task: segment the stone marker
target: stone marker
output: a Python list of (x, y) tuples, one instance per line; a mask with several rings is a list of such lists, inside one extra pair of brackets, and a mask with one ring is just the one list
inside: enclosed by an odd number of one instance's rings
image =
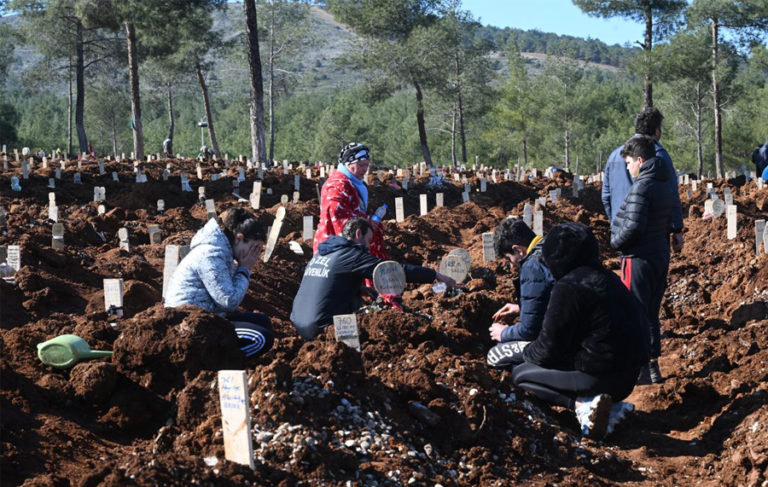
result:
[(439, 207), (443, 207), (444, 205), (444, 194), (442, 193), (436, 193), (436, 206)]
[(277, 211), (276, 217), (269, 232), (263, 257), (262, 259), (264, 263), (267, 263), (272, 254), (276, 245), (286, 212), (285, 207), (280, 206)]
[(558, 198), (558, 194), (557, 190), (550, 190), (549, 193), (549, 198), (552, 203), (556, 203)]
[(428, 209), (427, 194), (420, 194), (420, 215), (423, 216), (428, 214)]
[(147, 225), (149, 237), (149, 244), (162, 244), (162, 233), (159, 225), (155, 224), (149, 224)]
[(398, 197), (396, 198), (395, 199), (395, 206), (396, 222), (403, 222), (404, 220), (404, 204), (403, 199), (402, 197)]
[(17, 245), (8, 245), (7, 250), (6, 263), (16, 272), (20, 271), (21, 265), (21, 251), (20, 253), (21, 246)]
[(197, 164), (196, 167), (196, 174), (198, 179), (202, 179), (203, 178), (202, 169), (200, 164)]
[(453, 255), (449, 254), (442, 259), (439, 267), (440, 273), (447, 275), (459, 283), (463, 282), (467, 275), (469, 268), (464, 259), (460, 256), (455, 254)]
[(227, 460), (255, 469), (255, 465), (252, 441), (249, 397), (246, 372), (242, 370), (219, 370), (218, 375), (218, 381), (220, 405), (222, 418), (222, 427), (225, 455)]
[(468, 251), (462, 248), (451, 250), (448, 255), (454, 255), (460, 257), (465, 263), (468, 271), (471, 267), (471, 257)]
[[(759, 255), (760, 253), (760, 245), (764, 238), (764, 234), (766, 227), (766, 220), (762, 219), (756, 219), (755, 222), (756, 247), (756, 254)], [(764, 252), (768, 252), (767, 248), (764, 245)]]
[(546, 207), (546, 203), (547, 199), (546, 197), (538, 197), (537, 199), (536, 197), (535, 203), (539, 205), (541, 208)]
[(157, 202), (156, 207), (157, 205), (157, 211), (159, 214), (163, 214), (165, 210), (165, 203), (163, 199), (158, 199)]
[(493, 243), (493, 232), (487, 232), (482, 234), (483, 261), (486, 262), (492, 261), (496, 259), (495, 251)]
[(241, 182), (245, 181), (246, 177), (245, 176), (245, 169), (243, 168), (239, 168), (238, 171), (238, 175), (237, 182)]
[(722, 201), (724, 200), (716, 199), (713, 202), (713, 214), (715, 218), (718, 218), (724, 214), (726, 204)]
[(401, 265), (394, 261), (385, 261), (378, 264), (375, 268), (373, 274), (373, 280), (375, 288), (379, 294), (388, 295), (400, 295), (405, 288), (406, 278), (405, 273)]
[(55, 223), (52, 228), (52, 248), (56, 250), (64, 249), (64, 225), (60, 223)]
[(707, 199), (706, 201), (705, 199), (704, 212), (706, 214), (708, 213), (714, 216), (714, 204), (713, 206), (714, 201), (711, 199)]
[(206, 221), (212, 219), (216, 219), (217, 216), (216, 211), (215, 203), (213, 199), (206, 199), (205, 201), (206, 213)]
[(303, 217), (303, 229), (302, 236), (305, 241), (312, 240), (313, 238), (313, 216), (309, 215)]
[(543, 236), (543, 210), (539, 210), (534, 212), (533, 219), (533, 230), (536, 235)]
[(119, 249), (125, 250), (126, 252), (130, 252), (130, 246), (128, 238), (128, 230), (125, 228), (120, 228), (118, 231), (119, 245)]
[(198, 189), (198, 198), (199, 200), (204, 202), (206, 199), (206, 191), (204, 186), (200, 186)]
[(737, 209), (736, 205), (727, 205), (726, 209), (727, 227), (727, 239), (731, 239), (736, 238), (737, 234)]
[(531, 204), (527, 203), (524, 205), (523, 216), (523, 220), (525, 224), (529, 226), (529, 228), (532, 228), (533, 216), (533, 207)]
[(355, 314), (349, 314), (345, 315), (336, 315), (333, 317), (334, 325), (334, 333), (336, 341), (340, 341), (346, 345), (358, 351), (358, 353), (361, 349), (360, 345), (358, 328)]
[(105, 309), (109, 315), (116, 315), (122, 317), (123, 315), (123, 279), (103, 279)]

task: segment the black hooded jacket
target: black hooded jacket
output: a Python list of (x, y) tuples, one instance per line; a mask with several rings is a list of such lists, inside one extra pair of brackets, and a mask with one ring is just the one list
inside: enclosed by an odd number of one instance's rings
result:
[(548, 234), (543, 250), (543, 257), (556, 281), (555, 282), (539, 337), (524, 349), (525, 360), (545, 368), (564, 370), (577, 370), (598, 375), (635, 369), (649, 360), (649, 329), (638, 303), (616, 275), (600, 265), (597, 241), (587, 226), (577, 223), (566, 223), (554, 227)]
[(669, 259), (669, 234), (683, 229), (673, 225), (673, 216), (676, 194), (667, 182), (669, 175), (668, 169), (659, 158), (654, 157), (642, 163), (641, 169), (611, 226), (611, 246), (621, 251), (624, 256), (632, 257)]

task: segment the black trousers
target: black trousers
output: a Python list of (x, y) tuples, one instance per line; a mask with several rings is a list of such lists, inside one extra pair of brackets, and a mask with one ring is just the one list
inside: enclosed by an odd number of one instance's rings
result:
[(661, 354), (659, 313), (666, 286), (667, 274), (669, 266), (669, 259), (662, 259), (658, 262), (638, 257), (622, 257), (621, 264), (621, 278), (623, 283), (640, 302), (649, 322), (650, 332), (650, 352), (652, 358), (658, 358)]
[(607, 374), (596, 375), (576, 370), (570, 371), (547, 369), (531, 363), (523, 363), (512, 370), (512, 379), (515, 384), (548, 402), (574, 410), (576, 398), (594, 396), (600, 394), (609, 394), (615, 402), (621, 401), (632, 392), (639, 373), (639, 367), (624, 371), (615, 372)]
[(257, 357), (265, 353), (272, 348), (274, 341), (274, 334), (271, 328), (271, 322), (265, 314), (259, 313), (229, 313), (225, 316), (233, 325), (239, 340), (240, 348), (247, 358)]

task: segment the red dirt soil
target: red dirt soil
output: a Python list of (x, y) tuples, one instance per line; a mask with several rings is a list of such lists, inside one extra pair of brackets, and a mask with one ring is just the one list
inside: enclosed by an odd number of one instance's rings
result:
[[(107, 176), (99, 176), (95, 161), (82, 164), (82, 186), (71, 183), (77, 163), (70, 161), (55, 191), (66, 244), (64, 251), (51, 249), (51, 221), (47, 220), (47, 180), (54, 173), (37, 162), (21, 192), (10, 191), (10, 176), (22, 176), (18, 162), (0, 176), (0, 204), (9, 214), (0, 245), (22, 245), (22, 265), (14, 285), (0, 281), (2, 484), (39, 486), (196, 485), (615, 485), (765, 485), (768, 478), (768, 318), (768, 255), (755, 255), (754, 219), (767, 217), (768, 191), (744, 180), (712, 181), (719, 194), (729, 186), (739, 210), (737, 239), (726, 241), (726, 219), (701, 220), (705, 190), (699, 189), (689, 199), (681, 186), (686, 228), (684, 252), (673, 256), (662, 314), (664, 384), (637, 387), (629, 399), (638, 409), (601, 443), (581, 438), (572, 413), (542, 402), (513, 386), (508, 373), (491, 370), (485, 364), (491, 314), (514, 296), (514, 274), (502, 260), (482, 263), (482, 235), (508, 215), (522, 216), (523, 205), (559, 186), (570, 195), (571, 180), (563, 178), (489, 184), (487, 193), (473, 192), (471, 202), (461, 203), (462, 186), (452, 181), (444, 188), (445, 206), (418, 217), (419, 194), (426, 192), (433, 207), (435, 190), (427, 188), (427, 177), (417, 178), (407, 192), (389, 186), (392, 176), (371, 185), (371, 208), (387, 202), (393, 220), (395, 196), (405, 196), (406, 221), (383, 223), (391, 259), (435, 267), (453, 247), (469, 249), (474, 264), (468, 290), (454, 297), (435, 294), (429, 285), (409, 286), (403, 297), (407, 307), (433, 317), (387, 310), (360, 315), (362, 353), (335, 342), (328, 332), (309, 344), (300, 340), (287, 318), (312, 246), (301, 238), (303, 215), (318, 215), (316, 180), (301, 178), (301, 202), (289, 203), (279, 243), (269, 263), (258, 263), (242, 308), (270, 314), (277, 334), (276, 347), (265, 356), (246, 364), (238, 351), (235, 336), (224, 320), (195, 308), (163, 309), (161, 299), (164, 244), (186, 243), (205, 222), (206, 209), (198, 204), (194, 160), (164, 160), (143, 165), (149, 182), (135, 185), (130, 164), (106, 163)], [(215, 370), (245, 368), (249, 377), (256, 470), (225, 461)], [(564, 197), (544, 208), (544, 231), (563, 221), (581, 221), (593, 227), (607, 267), (617, 270), (619, 257), (608, 248), (609, 227), (600, 202), (599, 184), (588, 184), (577, 200)], [(65, 332), (84, 337), (93, 349), (115, 351), (112, 358), (83, 362), (66, 371), (51, 368), (37, 360), (35, 345)], [(216, 199), (218, 213), (239, 203), (230, 191), (238, 167), (205, 165), (207, 197)], [(283, 194), (293, 195), (293, 176), (275, 170), (265, 176), (259, 219), (270, 226)], [(110, 317), (104, 312), (103, 278), (124, 278), (124, 317)], [(106, 186), (106, 214), (98, 216), (92, 186)], [(150, 245), (147, 224), (158, 224), (163, 232), (163, 245)], [(128, 228), (131, 251), (118, 250), (117, 229)], [(182, 193), (179, 173), (188, 172), (195, 193)], [(240, 185), (243, 196), (250, 192), (256, 172)], [(306, 254), (297, 256), (287, 246), (296, 239)], [(167, 162), (174, 168), (167, 183), (160, 178)], [(208, 175), (224, 170), (229, 176), (210, 183)], [(164, 198), (167, 211), (158, 215), (155, 202)], [(112, 182), (111, 171), (119, 172), (121, 182)]]

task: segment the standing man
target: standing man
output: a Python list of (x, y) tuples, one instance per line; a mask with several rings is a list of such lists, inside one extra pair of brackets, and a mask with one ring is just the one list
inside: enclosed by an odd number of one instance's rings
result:
[[(373, 271), (382, 260), (370, 254), (368, 250), (375, 234), (372, 225), (366, 218), (356, 217), (348, 220), (344, 226), (341, 235), (333, 235), (323, 242), (305, 269), (300, 287), (293, 303), (290, 319), (300, 336), (305, 340), (313, 340), (321, 330), (333, 323), (333, 315), (354, 313), (361, 305), (360, 290), (363, 279), (372, 279)], [(408, 282), (430, 283), (436, 279), (442, 281), (450, 288), (455, 287), (457, 283), (453, 279), (431, 269), (419, 266), (402, 264)]]
[[(523, 363), (523, 348), (530, 342), (536, 339), (540, 332), (554, 282), (553, 277), (540, 255), (545, 241), (542, 236), (537, 236), (523, 220), (506, 219), (499, 224), (494, 234), (494, 249), (497, 255), (506, 257), (512, 267), (519, 270), (519, 278), (516, 287), (519, 292), (519, 304), (507, 303), (493, 315), (493, 322), (489, 329), (491, 338), (499, 343), (490, 349), (487, 355), (487, 362), (491, 367), (502, 368)], [(519, 321), (511, 326), (502, 323), (505, 317), (519, 314)]]
[[(683, 221), (682, 208), (678, 191), (678, 177), (670, 157), (659, 141), (661, 137), (663, 116), (657, 108), (647, 107), (635, 118), (635, 135), (645, 135), (651, 137), (654, 141), (655, 156), (660, 159), (669, 175), (667, 183), (674, 193), (673, 221), (679, 232), (673, 234), (673, 248), (677, 253), (683, 248)], [(633, 178), (628, 172), (626, 163), (621, 153), (623, 145), (611, 153), (605, 167), (601, 194), (603, 204), (611, 226), (633, 183)]]
[(319, 244), (334, 235), (341, 235), (342, 230), (349, 219), (356, 217), (366, 218), (373, 225), (374, 233), (369, 250), (372, 255), (382, 259), (386, 259), (386, 254), (383, 244), (383, 235), (378, 225), (387, 208), (381, 206), (374, 215), (368, 215), (368, 189), (363, 179), (370, 165), (370, 153), (368, 148), (364, 145), (353, 142), (343, 148), (339, 156), (337, 169), (328, 179), (321, 189), (320, 217), (316, 233), (313, 242), (313, 251), (317, 254)]
[(670, 175), (664, 160), (656, 156), (655, 140), (650, 136), (636, 135), (627, 141), (620, 154), (625, 158), (628, 170), (634, 181), (611, 226), (611, 246), (621, 252), (621, 277), (624, 284), (641, 303), (650, 327), (650, 360), (648, 364), (649, 380), (654, 383), (662, 382), (663, 378), (658, 365), (658, 358), (661, 354), (659, 313), (665, 289), (670, 258), (669, 235), (682, 231), (676, 219), (677, 192), (668, 182)]

